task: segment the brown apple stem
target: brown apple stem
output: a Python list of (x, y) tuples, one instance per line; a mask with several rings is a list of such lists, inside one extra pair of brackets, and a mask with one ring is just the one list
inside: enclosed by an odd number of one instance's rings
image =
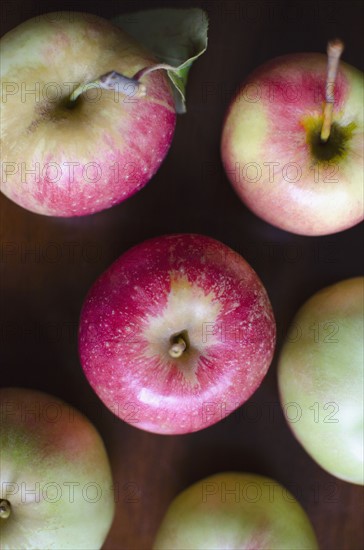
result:
[(0, 518), (5, 519), (6, 519), (10, 516), (11, 512), (11, 506), (9, 501), (4, 499), (0, 500)]
[(329, 41), (327, 48), (328, 61), (327, 62), (327, 72), (326, 85), (325, 100), (323, 116), (323, 123), (320, 135), (321, 141), (326, 142), (330, 135), (332, 122), (334, 102), (334, 91), (337, 72), (341, 55), (344, 49), (344, 44), (340, 39)]
[(171, 346), (169, 350), (169, 355), (173, 358), (178, 358), (182, 356), (187, 347), (187, 345), (185, 341), (182, 337), (179, 337)]
[(111, 71), (102, 75), (95, 80), (88, 83), (79, 85), (72, 93), (70, 97), (70, 102), (74, 102), (81, 94), (92, 88), (99, 88), (107, 90), (114, 90), (117, 92), (134, 99), (144, 97), (146, 94), (146, 86), (140, 82), (137, 78), (129, 78), (115, 71)]

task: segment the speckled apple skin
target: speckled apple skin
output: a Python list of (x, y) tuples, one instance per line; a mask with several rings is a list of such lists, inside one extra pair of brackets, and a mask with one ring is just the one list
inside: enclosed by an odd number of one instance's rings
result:
[[(7, 33), (1, 40), (1, 77), (3, 85), (1, 102), (2, 164), (2, 193), (21, 206), (36, 213), (54, 216), (79, 216), (101, 211), (125, 200), (145, 185), (157, 171), (170, 146), (174, 131), (176, 116), (171, 88), (163, 71), (156, 71), (141, 79), (147, 90), (146, 97), (127, 97), (114, 91), (95, 90), (82, 94), (75, 109), (60, 108), (59, 104), (68, 97), (77, 84), (89, 82), (113, 69), (130, 78), (139, 70), (156, 62), (151, 55), (120, 29), (103, 19), (90, 14), (62, 12), (42, 16), (29, 20)], [(25, 92), (39, 89), (36, 94)]]
[(221, 154), (226, 173), (239, 197), (255, 214), (273, 225), (290, 232), (305, 235), (324, 235), (344, 230), (363, 220), (363, 127), (363, 73), (344, 62), (340, 62), (334, 94), (335, 99), (333, 121), (343, 125), (353, 122), (357, 124), (344, 159), (318, 165), (312, 156), (304, 123), (309, 116), (318, 119), (322, 116), (324, 102), (327, 59), (325, 55), (316, 53), (303, 53), (278, 57), (260, 66), (244, 81), (230, 104), (223, 127), (221, 146)]
[(114, 501), (110, 466), (104, 445), (94, 426), (76, 409), (55, 397), (38, 391), (20, 388), (1, 388), (0, 395), (1, 429), (0, 433), (1, 455), (0, 482), (0, 497), (9, 501), (11, 505), (11, 515), (6, 519), (1, 519), (1, 550), (30, 550), (44, 548), (57, 550), (96, 549), (101, 548), (112, 522), (114, 511)]
[[(178, 434), (197, 431), (219, 421), (246, 401), (259, 386), (271, 363), (275, 344), (275, 322), (267, 294), (257, 275), (242, 257), (223, 244), (211, 238), (199, 235), (179, 234), (151, 239), (131, 249), (119, 258), (95, 283), (84, 302), (80, 320), (79, 347), (81, 362), (89, 382), (106, 406), (122, 419), (139, 428), (160, 434)], [(178, 359), (172, 359), (168, 353), (171, 336), (185, 330), (189, 332), (190, 348)]]

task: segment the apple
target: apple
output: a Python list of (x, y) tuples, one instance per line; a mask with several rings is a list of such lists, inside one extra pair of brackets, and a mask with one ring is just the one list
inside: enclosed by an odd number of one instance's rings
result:
[(1, 76), (2, 192), (17, 204), (36, 213), (53, 216), (79, 216), (101, 211), (125, 200), (144, 186), (158, 169), (168, 150), (173, 136), (176, 116), (172, 91), (165, 75), (160, 71), (147, 74), (140, 82), (130, 77), (155, 62), (150, 54), (119, 28), (96, 15), (74, 12), (57, 12), (39, 16), (24, 22), (1, 38)]
[(364, 356), (363, 342), (364, 292), (364, 277), (358, 277), (339, 282), (320, 291), (314, 295), (303, 305), (294, 318), (291, 331), (284, 345), (279, 358), (278, 375), (279, 388), (281, 401), (287, 412), (286, 417), (294, 419), (289, 424), (295, 436), (305, 449), (317, 463), (331, 474), (343, 480), (357, 484), (364, 484), (363, 434), (364, 430), (363, 408)]
[(271, 60), (255, 70), (245, 81), (232, 101), (226, 116), (222, 133), (221, 148), (222, 161), (227, 175), (241, 200), (258, 216), (273, 225), (290, 232), (305, 235), (322, 235), (334, 233), (351, 227), (363, 220), (363, 73), (344, 62), (337, 68), (343, 43), (336, 41), (329, 44), (328, 74), (326, 79), (326, 57), (321, 53), (304, 53), (287, 55)]
[(219, 421), (245, 402), (259, 386), (271, 363), (275, 344), (275, 322), (267, 294), (257, 275), (243, 258), (225, 245), (209, 237), (193, 234), (175, 234), (152, 239), (136, 246), (125, 253), (98, 279), (91, 289), (82, 308), (79, 333), (79, 347), (81, 363), (90, 384), (108, 408), (125, 421), (147, 431), (164, 434), (179, 434), (200, 430)]
[(299, 550), (318, 549), (317, 541), (309, 519), (298, 501), (282, 486), (272, 479), (253, 474), (227, 472), (217, 474), (197, 482), (178, 495), (169, 506), (156, 535), (153, 550), (229, 550), (258, 548), (262, 550)]
[(0, 486), (0, 545), (2, 549), (27, 550), (31, 548), (64, 550), (91, 549), (101, 548), (112, 522), (114, 511), (114, 502), (109, 461), (101, 438), (91, 423), (77, 410), (53, 396), (33, 390), (17, 388), (0, 389), (1, 430), (0, 435), (1, 451)]

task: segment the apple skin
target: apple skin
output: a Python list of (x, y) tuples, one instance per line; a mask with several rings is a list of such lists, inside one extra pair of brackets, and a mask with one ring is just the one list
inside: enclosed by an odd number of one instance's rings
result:
[[(72, 110), (63, 105), (77, 84), (90, 82), (113, 69), (130, 78), (140, 69), (156, 62), (151, 55), (120, 29), (103, 19), (90, 14), (74, 12), (56, 12), (28, 20), (6, 34), (1, 40), (1, 74), (2, 86), (1, 109), (1, 128), (4, 140), (2, 154), (2, 192), (17, 204), (36, 213), (53, 216), (79, 216), (101, 211), (125, 200), (144, 186), (158, 169), (170, 146), (174, 131), (176, 116), (171, 88), (163, 71), (156, 71), (142, 78), (147, 90), (146, 97), (128, 97), (109, 90), (92, 90), (81, 95)], [(25, 93), (25, 88), (40, 90), (35, 94)], [(27, 170), (37, 170), (33, 175)]]
[(319, 122), (322, 117), (325, 87), (327, 57), (323, 54), (313, 53), (303, 53), (278, 57), (257, 68), (245, 81), (232, 101), (224, 123), (221, 145), (221, 154), (226, 173), (241, 200), (258, 216), (273, 225), (290, 232), (309, 236), (331, 234), (351, 227), (363, 220), (363, 73), (346, 63), (340, 62), (335, 89), (335, 99), (333, 121), (345, 126), (352, 122), (356, 125), (342, 158), (318, 162), (312, 157), (306, 122), (310, 119)]
[(176, 497), (169, 507), (160, 526), (152, 550), (230, 550), (258, 548), (262, 550), (317, 550), (318, 546), (312, 526), (305, 512), (298, 502), (287, 490), (272, 479), (252, 474), (228, 472), (213, 475), (192, 485)]
[[(268, 296), (258, 276), (242, 257), (223, 244), (209, 237), (191, 234), (180, 234), (154, 238), (136, 246), (125, 253), (97, 280), (86, 298), (81, 314), (79, 336), (79, 349), (82, 366), (91, 385), (108, 408), (125, 421), (141, 429), (162, 434), (180, 434), (200, 430), (219, 421), (245, 402), (259, 386), (269, 367), (274, 352), (276, 327)], [(187, 330), (190, 346), (180, 358), (172, 358), (169, 354), (172, 336)]]
[(1, 445), (1, 498), (10, 501), (12, 514), (6, 519), (0, 519), (0, 545), (3, 550), (39, 549), (72, 550), (101, 548), (112, 522), (114, 511), (114, 503), (111, 472), (107, 455), (101, 438), (91, 423), (77, 410), (55, 397), (38, 391), (18, 388), (0, 389), (1, 423), (0, 441)]
[(298, 311), (293, 321), (293, 332), (300, 337), (288, 338), (283, 347), (279, 358), (278, 377), (281, 404), (297, 403), (301, 414), (297, 416), (298, 421), (288, 423), (295, 436), (305, 449), (317, 463), (331, 474), (343, 480), (356, 484), (364, 484), (363, 436), (364, 430), (363, 407), (363, 356), (364, 277), (345, 280), (330, 286), (313, 295)]

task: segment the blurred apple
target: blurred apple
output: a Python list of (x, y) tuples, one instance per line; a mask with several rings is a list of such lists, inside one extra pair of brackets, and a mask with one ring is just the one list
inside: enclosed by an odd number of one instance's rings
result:
[(318, 464), (333, 475), (341, 479), (358, 484), (364, 484), (364, 450), (363, 445), (364, 423), (363, 415), (364, 357), (363, 341), (364, 295), (364, 277), (359, 277), (342, 281), (326, 288), (312, 296), (300, 309), (292, 322), (294, 337), (288, 336), (280, 355), (278, 373), (278, 378), (281, 401), (284, 406), (291, 402), (299, 408), (299, 417), (289, 424), (294, 434), (306, 450)]
[(32, 390), (16, 388), (0, 389), (1, 430), (0, 434), (1, 452), (0, 478), (1, 482), (0, 507), (0, 549), (28, 550), (32, 548), (61, 550), (92, 549), (101, 548), (112, 522), (114, 511), (114, 504), (111, 473), (108, 459), (102, 440), (90, 422), (74, 408), (52, 396)]
[[(45, 14), (26, 21), (1, 38), (1, 85), (2, 192), (17, 204), (36, 213), (55, 216), (80, 216), (106, 209), (126, 199), (144, 186), (158, 169), (168, 150), (173, 136), (176, 118), (172, 91), (165, 75), (160, 70), (142, 77), (143, 83), (139, 83), (130, 78), (141, 69), (154, 64), (154, 58), (120, 28), (95, 15), (68, 11)], [(115, 89), (103, 89), (99, 81), (97, 88), (87, 86), (108, 73), (110, 85), (114, 85), (115, 72), (122, 76)], [(81, 93), (74, 101), (70, 96), (81, 87)]]
[(272, 479), (252, 474), (234, 473), (220, 473), (195, 483), (177, 496), (169, 507), (157, 533), (153, 548), (155, 550), (226, 550), (249, 549), (274, 550), (312, 550), (318, 548), (314, 531), (306, 514), (298, 502), (287, 490)]
[(90, 384), (105, 404), (118, 416), (136, 427), (152, 432), (170, 434), (193, 432), (211, 425), (224, 418), (248, 399), (259, 386), (271, 363), (275, 345), (275, 321), (267, 293), (256, 273), (242, 257), (225, 245), (211, 238), (200, 235), (181, 234), (154, 238), (134, 247), (119, 258), (96, 282), (90, 291), (83, 306), (80, 322), (79, 345), (81, 362)]

